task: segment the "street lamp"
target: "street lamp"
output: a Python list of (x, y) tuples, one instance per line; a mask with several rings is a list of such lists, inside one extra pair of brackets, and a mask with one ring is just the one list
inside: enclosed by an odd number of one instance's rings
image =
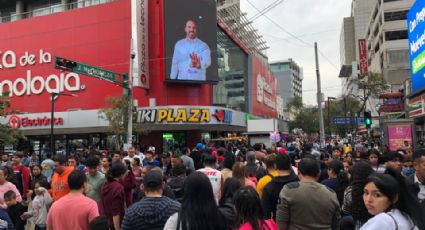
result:
[(60, 93), (52, 92), (51, 95), (51, 119), (50, 124), (51, 122), (50, 133), (51, 151), (52, 155), (54, 155), (56, 154), (55, 150), (54, 129), (54, 107), (55, 101), (58, 96), (68, 96), (77, 97), (77, 95), (76, 94)]
[(336, 100), (336, 98), (334, 97), (327, 97), (327, 105), (328, 103), (327, 109), (328, 125), (329, 132), (329, 136), (333, 135), (332, 134), (332, 132), (330, 126), (330, 119), (331, 121), (330, 116), (330, 100)]

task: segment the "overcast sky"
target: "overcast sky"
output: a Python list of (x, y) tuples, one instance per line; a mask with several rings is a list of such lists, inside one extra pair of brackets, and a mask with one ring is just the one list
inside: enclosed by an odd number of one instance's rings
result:
[[(350, 16), (351, 0), (283, 0), (283, 2), (265, 14), (268, 17), (283, 27), (282, 29), (275, 25), (266, 18), (262, 16), (254, 21), (254, 27), (257, 28), (269, 47), (267, 54), (270, 61), (276, 61), (291, 58), (302, 67), (304, 71), (303, 90), (303, 97), (304, 103), (310, 105), (317, 104), (316, 95), (317, 89), (317, 85), (315, 69), (314, 46), (315, 40), (318, 44), (318, 48), (324, 54), (319, 56), (319, 60), (322, 88), (325, 98), (328, 96), (336, 97), (341, 94), (341, 82), (338, 76), (340, 64), (339, 43), (341, 27), (343, 18)], [(241, 10), (247, 13), (248, 20), (259, 11), (248, 3), (252, 4), (257, 8), (261, 10), (277, 0), (241, 0)], [(309, 44), (304, 44), (289, 35), (284, 29)]]

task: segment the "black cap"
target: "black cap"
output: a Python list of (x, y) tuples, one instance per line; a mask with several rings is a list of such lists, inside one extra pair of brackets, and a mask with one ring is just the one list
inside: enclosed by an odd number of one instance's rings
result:
[(151, 170), (146, 173), (143, 180), (143, 185), (146, 187), (151, 188), (155, 188), (163, 184), (163, 176), (161, 171), (155, 170)]

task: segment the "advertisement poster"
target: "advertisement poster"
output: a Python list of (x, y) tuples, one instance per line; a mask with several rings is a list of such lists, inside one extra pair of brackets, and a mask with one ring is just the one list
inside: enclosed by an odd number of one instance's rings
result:
[(165, 71), (165, 80), (171, 82), (181, 82), (216, 83), (218, 80), (217, 55), (217, 27), (216, 4), (214, 0), (164, 0), (164, 25)]
[(408, 141), (410, 146), (412, 145), (412, 134), (411, 125), (391, 125), (393, 126), (388, 126), (388, 140), (390, 151), (395, 151), (400, 148), (404, 146), (404, 141)]

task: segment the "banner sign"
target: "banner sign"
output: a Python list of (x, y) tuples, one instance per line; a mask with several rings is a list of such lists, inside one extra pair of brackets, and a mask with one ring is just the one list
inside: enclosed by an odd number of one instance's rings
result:
[(241, 112), (220, 107), (210, 106), (163, 106), (159, 107), (146, 107), (138, 109), (136, 121), (137, 123), (160, 124), (225, 124), (242, 126), (246, 126), (246, 121), (245, 114)]
[(359, 62), (360, 76), (366, 76), (368, 73), (368, 59), (367, 54), (366, 39), (360, 39), (358, 40), (359, 54)]

